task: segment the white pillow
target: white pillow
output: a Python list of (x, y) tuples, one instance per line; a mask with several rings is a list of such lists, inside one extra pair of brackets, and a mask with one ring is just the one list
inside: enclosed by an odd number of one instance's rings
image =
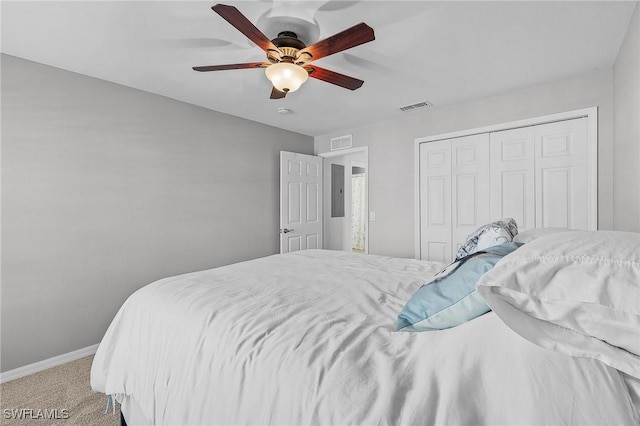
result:
[(470, 235), (469, 235), (456, 254), (455, 261), (460, 260), (465, 257), (489, 247), (513, 241), (514, 236), (518, 234), (518, 229), (516, 221), (511, 218), (503, 218), (503, 219), (484, 225), (480, 227)]
[(523, 243), (527, 243), (539, 238), (560, 232), (570, 231), (566, 228), (533, 228), (535, 229), (530, 229), (519, 232), (513, 239), (514, 242)]
[(554, 234), (529, 242), (516, 251), (506, 256), (478, 281), (477, 290), (491, 308), (509, 327), (528, 340), (540, 346), (577, 357), (593, 358), (632, 376), (640, 379), (640, 233), (605, 231), (568, 231)]

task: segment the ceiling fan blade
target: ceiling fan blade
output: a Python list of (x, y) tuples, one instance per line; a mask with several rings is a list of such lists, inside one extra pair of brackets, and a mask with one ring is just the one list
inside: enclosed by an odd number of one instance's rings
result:
[(278, 90), (274, 87), (272, 87), (272, 91), (271, 94), (270, 99), (281, 99), (285, 98), (286, 94), (286, 92), (282, 92)]
[(252, 23), (235, 7), (222, 4), (217, 4), (212, 6), (212, 10), (219, 14), (224, 19), (228, 22), (253, 42), (266, 52), (269, 50), (279, 51), (279, 49)]
[(361, 23), (336, 34), (326, 39), (317, 42), (312, 45), (307, 47), (299, 52), (298, 57), (305, 53), (311, 54), (313, 61), (371, 41), (375, 39), (374, 30), (365, 23)]
[(193, 70), (203, 72), (211, 71), (230, 70), (237, 69), (260, 68), (265, 68), (271, 64), (264, 62), (254, 62), (252, 63), (231, 64), (221, 65), (199, 66), (193, 67), (192, 66)]
[(340, 86), (351, 90), (355, 90), (359, 88), (363, 85), (364, 81), (335, 72), (312, 65), (303, 66), (309, 73), (309, 77), (317, 79)]

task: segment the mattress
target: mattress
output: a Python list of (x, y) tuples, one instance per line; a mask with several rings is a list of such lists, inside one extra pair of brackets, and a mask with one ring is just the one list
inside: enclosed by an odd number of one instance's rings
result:
[(597, 360), (573, 357), (534, 345), (510, 329), (492, 312), (452, 329), (418, 333), (395, 332), (396, 316), (411, 295), (445, 265), (432, 262), (323, 250), (305, 250), (163, 279), (140, 289), (128, 299), (117, 314), (98, 348), (91, 371), (91, 388), (119, 400), (129, 424), (214, 425), (285, 425), (548, 424), (638, 424), (638, 417), (622, 373)]

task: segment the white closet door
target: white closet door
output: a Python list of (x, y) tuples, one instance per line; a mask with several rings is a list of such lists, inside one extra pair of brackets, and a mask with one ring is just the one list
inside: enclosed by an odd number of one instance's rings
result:
[(490, 176), (489, 133), (452, 139), (451, 147), (452, 153), (452, 209), (453, 219), (452, 230), (452, 255), (453, 257), (467, 237), (479, 227), (491, 221), (490, 208)]
[(431, 260), (439, 261), (447, 263), (451, 261), (451, 140), (445, 140), (420, 144), (420, 190), (421, 258)]
[(536, 198), (536, 228), (542, 228), (551, 227), (585, 229), (589, 228), (588, 189), (588, 173), (587, 118), (582, 118), (536, 126), (535, 130)]
[(490, 178), (491, 194), (490, 209), (491, 221), (506, 217), (514, 218), (518, 225), (519, 230), (532, 229), (536, 224), (535, 216), (534, 163), (534, 127), (515, 129), (490, 133), (490, 157), (491, 167)]

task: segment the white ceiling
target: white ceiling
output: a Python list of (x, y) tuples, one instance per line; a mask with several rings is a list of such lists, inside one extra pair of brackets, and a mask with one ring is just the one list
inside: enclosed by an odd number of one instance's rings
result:
[[(282, 100), (269, 100), (271, 86), (261, 69), (249, 69), (203, 73), (192, 71), (191, 66), (263, 61), (264, 53), (212, 10), (213, 1), (155, 1), (68, 1), (2, 1), (2, 52), (8, 54), (132, 87), (226, 113), (312, 136), (366, 123), (400, 116), (399, 107), (428, 100), (437, 107), (485, 97), (519, 88), (612, 67), (635, 7), (636, 1), (457, 2), (413, 1), (221, 1), (235, 6), (270, 38), (276, 37), (275, 21), (309, 35), (308, 45), (363, 21), (375, 29), (376, 41), (316, 61), (316, 65), (365, 80), (362, 88), (352, 91), (313, 79)], [(292, 110), (290, 115), (277, 114), (280, 107)], [(313, 28), (320, 31), (314, 38)]]

